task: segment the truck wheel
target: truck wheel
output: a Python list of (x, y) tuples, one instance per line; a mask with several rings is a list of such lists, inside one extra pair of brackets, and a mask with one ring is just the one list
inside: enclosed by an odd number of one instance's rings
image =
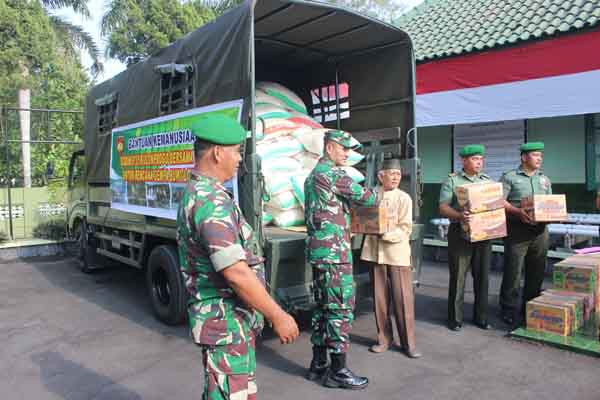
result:
[(89, 273), (93, 271), (92, 261), (96, 255), (96, 251), (95, 247), (89, 245), (88, 236), (88, 229), (86, 220), (83, 220), (78, 226), (77, 238), (79, 246), (78, 256), (79, 262), (79, 269), (85, 273)]
[(146, 281), (154, 312), (157, 318), (161, 321), (169, 325), (177, 325), (183, 323), (186, 317), (187, 293), (179, 267), (179, 263), (177, 253), (174, 246), (168, 245), (161, 245), (153, 249), (149, 257), (146, 275)]

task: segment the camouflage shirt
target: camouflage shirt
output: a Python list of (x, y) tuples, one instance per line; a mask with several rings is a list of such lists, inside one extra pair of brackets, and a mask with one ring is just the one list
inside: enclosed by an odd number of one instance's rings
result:
[(236, 294), (220, 272), (238, 261), (245, 261), (254, 271), (264, 285), (264, 274), (263, 259), (252, 254), (246, 245), (252, 234), (252, 228), (245, 220), (239, 208), (224, 187), (216, 179), (200, 175), (193, 174), (182, 196), (177, 216), (177, 237), (180, 265), (185, 284), (190, 296), (188, 307), (190, 325), (195, 342), (204, 345), (215, 345), (238, 344), (247, 340), (248, 332), (253, 329), (257, 335), (262, 328), (263, 318), (259, 313), (250, 309)]
[(304, 185), (305, 195), (305, 217), (308, 235), (306, 248), (308, 262), (318, 264), (333, 264), (352, 263), (352, 257), (350, 239), (350, 203), (367, 206), (372, 206), (378, 203), (377, 191), (366, 189), (356, 183), (352, 179), (343, 169), (335, 167), (334, 162), (323, 156), (306, 180)]

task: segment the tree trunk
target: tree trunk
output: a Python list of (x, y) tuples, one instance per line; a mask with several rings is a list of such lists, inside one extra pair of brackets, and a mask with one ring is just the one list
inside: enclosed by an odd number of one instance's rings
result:
[(21, 130), (21, 150), (23, 154), (23, 187), (31, 187), (31, 145), (29, 142), (31, 139), (31, 113), (29, 110), (31, 107), (31, 90), (27, 86), (27, 79), (29, 76), (29, 68), (22, 63), (19, 63), (21, 67), (21, 75), (23, 78), (23, 83), (18, 95), (19, 119)]
[(31, 122), (30, 120), (31, 90), (27, 88), (23, 88), (18, 90), (18, 102), (20, 126), (21, 133), (22, 147), (23, 174), (24, 180), (24, 187), (31, 188), (31, 160), (30, 153), (31, 155), (30, 146), (30, 132)]

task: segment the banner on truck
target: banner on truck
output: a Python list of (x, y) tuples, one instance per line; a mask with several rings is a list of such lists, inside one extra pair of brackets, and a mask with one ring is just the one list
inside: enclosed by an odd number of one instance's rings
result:
[[(237, 100), (193, 109), (112, 129), (112, 139), (110, 173), (111, 207), (123, 211), (176, 220), (177, 210), (182, 193), (188, 180), (190, 171), (194, 164), (193, 145), (195, 138), (190, 128), (194, 122), (211, 114), (218, 113), (240, 120), (243, 100)], [(237, 176), (225, 184), (233, 193), (237, 202)]]

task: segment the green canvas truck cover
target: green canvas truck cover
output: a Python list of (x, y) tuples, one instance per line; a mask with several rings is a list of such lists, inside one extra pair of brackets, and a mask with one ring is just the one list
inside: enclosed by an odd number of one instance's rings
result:
[[(246, 2), (187, 35), (143, 61), (131, 66), (125, 71), (93, 88), (86, 99), (85, 151), (87, 166), (87, 179), (90, 184), (108, 184), (111, 141), (110, 127), (100, 131), (100, 107), (111, 104), (116, 107), (116, 117), (111, 126), (116, 127), (150, 119), (158, 116), (161, 93), (161, 72), (186, 66), (193, 69), (194, 108), (237, 99), (244, 99), (242, 121), (250, 130), (255, 80), (277, 81), (298, 93), (307, 104), (311, 103), (310, 89), (331, 85), (337, 79), (350, 85), (350, 118), (339, 122), (342, 129), (353, 131), (401, 126), (403, 133), (414, 126), (414, 58), (411, 40), (405, 32), (395, 27), (354, 12), (327, 4), (305, 1), (271, 0), (246, 1)], [(335, 120), (325, 125), (337, 126)]]

